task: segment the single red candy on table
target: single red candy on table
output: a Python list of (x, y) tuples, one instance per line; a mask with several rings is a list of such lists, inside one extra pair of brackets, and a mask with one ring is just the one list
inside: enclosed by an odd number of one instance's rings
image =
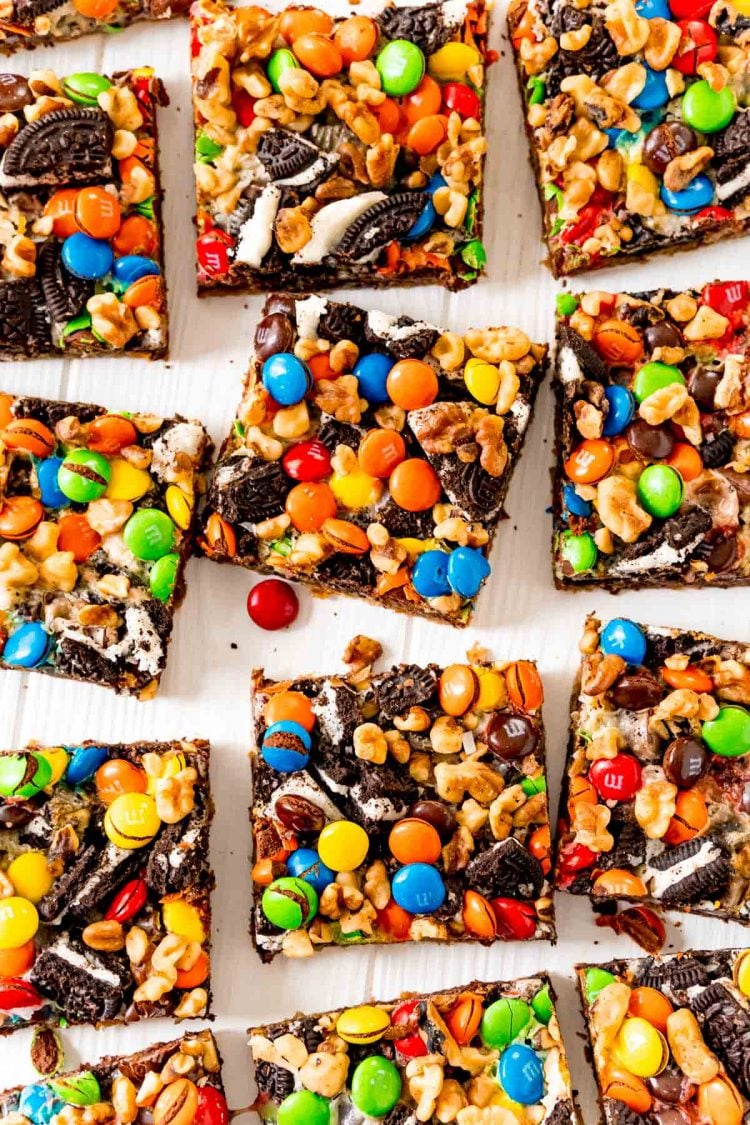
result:
[(291, 625), (295, 620), (299, 611), (299, 604), (297, 596), (291, 585), (277, 578), (270, 578), (257, 583), (249, 593), (247, 601), (247, 610), (252, 622), (264, 630), (273, 631)]

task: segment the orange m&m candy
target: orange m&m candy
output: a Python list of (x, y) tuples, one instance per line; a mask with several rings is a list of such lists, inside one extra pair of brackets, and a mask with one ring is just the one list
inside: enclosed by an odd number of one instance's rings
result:
[(14, 396), (6, 393), (0, 393), (0, 427), (5, 428), (10, 425), (14, 418), (12, 411), (14, 400)]
[(392, 898), (383, 910), (377, 911), (378, 927), (397, 941), (403, 941), (408, 939), (413, 916), (397, 904)]
[(179, 989), (192, 989), (200, 986), (207, 980), (210, 969), (210, 962), (209, 957), (205, 950), (201, 950), (193, 964), (189, 969), (178, 970), (175, 983), (175, 987)]
[(145, 216), (136, 213), (129, 216), (124, 220), (115, 234), (112, 243), (115, 253), (119, 256), (134, 254), (152, 258), (158, 248), (158, 232), (155, 224)]
[(279, 721), (290, 720), (298, 723), (311, 732), (315, 724), (315, 716), (310, 699), (301, 692), (288, 690), (270, 697), (265, 705), (263, 714), (266, 725), (271, 726)]
[(413, 92), (403, 99), (403, 108), (407, 124), (411, 127), (416, 122), (426, 117), (438, 114), (442, 105), (442, 92), (441, 88), (434, 78), (426, 74)]
[(78, 12), (85, 17), (99, 21), (103, 21), (107, 19), (115, 12), (119, 5), (119, 0), (73, 0), (73, 5)]
[(576, 447), (564, 465), (566, 476), (572, 481), (582, 484), (596, 483), (608, 474), (614, 462), (614, 450), (612, 445), (604, 439), (586, 439)]
[(34, 961), (36, 952), (35, 941), (31, 939), (22, 945), (12, 949), (0, 949), (0, 978), (13, 977), (20, 977), (30, 969)]
[(551, 835), (549, 825), (542, 825), (534, 830), (529, 839), (528, 846), (529, 852), (533, 855), (540, 861), (544, 873), (547, 874), (551, 867), (550, 851), (551, 849)]
[(294, 41), (294, 53), (304, 68), (317, 77), (332, 77), (343, 70), (343, 57), (339, 48), (331, 38), (317, 32), (313, 32), (302, 35)]
[(125, 793), (146, 793), (147, 778), (144, 770), (125, 759), (118, 759), (114, 758), (103, 763), (96, 772), (94, 779), (98, 798), (105, 804), (109, 805), (119, 796)]
[(578, 803), (594, 804), (598, 804), (598, 798), (593, 785), (587, 778), (581, 775), (578, 775), (571, 778), (568, 793), (568, 806), (571, 807)]
[(613, 868), (601, 874), (595, 881), (592, 890), (593, 894), (620, 897), (639, 897), (646, 894), (646, 887), (641, 879), (624, 869)]
[(373, 108), (378, 120), (380, 127), (382, 133), (388, 133), (392, 135), (398, 134), (401, 129), (402, 115), (401, 110), (398, 104), (387, 96), (384, 101), (378, 106)]
[(327, 518), (321, 528), (323, 538), (338, 551), (345, 554), (358, 555), (364, 555), (370, 548), (370, 543), (364, 530), (347, 520), (332, 518)]
[(308, 361), (308, 367), (313, 377), (314, 381), (325, 380), (335, 380), (338, 376), (330, 365), (329, 354), (326, 350), (314, 356)]
[(406, 411), (417, 409), (432, 404), (437, 396), (439, 387), (437, 376), (433, 368), (423, 361), (415, 359), (399, 360), (391, 369), (386, 379), (386, 390), (392, 402)]
[(491, 941), (497, 936), (497, 925), (494, 912), (489, 902), (480, 894), (473, 890), (468, 890), (465, 895), (462, 916), (466, 929), (481, 940)]
[(286, 511), (296, 529), (301, 532), (311, 532), (320, 530), (326, 520), (335, 516), (337, 511), (337, 505), (335, 497), (329, 486), (323, 482), (302, 482), (291, 489), (286, 498)]
[(405, 459), (398, 465), (389, 478), (389, 489), (394, 502), (405, 510), (415, 512), (427, 510), (439, 502), (442, 492), (440, 482), (435, 471), (429, 463), (416, 458)]
[(699, 791), (692, 789), (679, 792), (676, 799), (675, 808), (675, 813), (671, 820), (663, 838), (665, 843), (672, 847), (692, 839), (700, 833), (706, 826), (708, 822), (708, 811), (705, 799)]
[(666, 459), (666, 463), (676, 470), (685, 481), (690, 481), (698, 477), (703, 472), (703, 463), (699, 451), (693, 446), (685, 442), (680, 442), (675, 444), (670, 454)]
[(641, 334), (635, 326), (627, 322), (615, 318), (611, 318), (602, 322), (595, 332), (593, 338), (593, 344), (599, 353), (608, 363), (628, 365), (636, 363), (643, 353), (643, 346)]
[(454, 664), (445, 668), (441, 674), (438, 684), (439, 702), (446, 714), (457, 717), (466, 713), (477, 700), (479, 692), (479, 680), (472, 668), (464, 664)]
[(744, 1101), (738, 1090), (726, 1075), (719, 1074), (712, 1079), (698, 1086), (697, 1107), (701, 1120), (724, 1125), (741, 1125), (745, 1120), (745, 1112)]
[(44, 515), (44, 508), (40, 501), (31, 496), (20, 495), (7, 497), (0, 509), (0, 536), (10, 540), (21, 540), (31, 536)]
[(29, 453), (39, 458), (47, 458), (53, 451), (57, 441), (50, 430), (41, 422), (33, 418), (19, 418), (13, 420), (2, 432), (0, 436), (7, 447)]
[(660, 674), (667, 684), (674, 689), (686, 689), (701, 693), (711, 693), (714, 689), (713, 680), (709, 675), (699, 668), (693, 665), (689, 665), (684, 669), (671, 669), (665, 666), (660, 668)]
[(119, 230), (121, 219), (121, 210), (118, 198), (102, 187), (93, 186), (80, 189), (76, 199), (75, 215), (80, 229), (93, 238), (106, 240), (111, 238)]
[(209, 557), (212, 553), (219, 552), (233, 558), (237, 552), (236, 534), (232, 526), (215, 511), (208, 518), (205, 529), (205, 539), (201, 542)]
[(396, 430), (375, 429), (366, 433), (359, 447), (358, 454), (359, 464), (363, 471), (371, 476), (383, 479), (388, 478), (395, 468), (406, 458), (406, 447), (403, 437)]
[(80, 230), (76, 217), (76, 202), (79, 192), (78, 188), (66, 188), (55, 192), (49, 199), (45, 205), (43, 215), (53, 217), (53, 234), (60, 239), (64, 239)]
[(406, 137), (406, 146), (422, 157), (434, 152), (443, 142), (447, 136), (448, 128), (448, 119), (443, 115), (437, 114), (421, 118), (412, 125)]
[(638, 1114), (644, 1114), (649, 1111), (653, 1103), (652, 1097), (646, 1085), (641, 1079), (630, 1072), (613, 1064), (608, 1064), (602, 1073), (601, 1078), (602, 1091), (606, 1097), (622, 1102)]
[(290, 7), (285, 10), (281, 17), (279, 27), (280, 33), (289, 44), (293, 44), (295, 40), (306, 34), (317, 33), (327, 35), (332, 31), (334, 24), (332, 17), (325, 12), (317, 8), (305, 7)]
[(666, 1034), (667, 1028), (667, 1019), (674, 1009), (669, 1000), (655, 988), (644, 986), (634, 988), (631, 994), (628, 1011), (631, 1016), (643, 1018), (659, 1030), (662, 1034)]
[(388, 842), (391, 852), (398, 862), (403, 864), (420, 863), (433, 864), (439, 859), (442, 849), (440, 837), (436, 829), (425, 821), (414, 818), (407, 818), (396, 823), (390, 833)]
[[(483, 1014), (483, 1005), (482, 998), (475, 994), (469, 993), (462, 993), (457, 999), (445, 1018), (445, 1022), (454, 1038), (459, 1045), (465, 1045), (473, 1039), (479, 1029)], [(471, 894), (476, 892), (467, 892)]]
[(99, 453), (112, 456), (119, 453), (122, 449), (135, 443), (137, 439), (137, 432), (134, 425), (130, 420), (119, 415), (105, 414), (94, 419), (87, 428), (87, 447)]
[(543, 689), (541, 679), (535, 665), (529, 661), (522, 660), (513, 663), (505, 670), (506, 684), (509, 700), (516, 708), (527, 711), (537, 710), (543, 702)]
[(87, 560), (98, 548), (101, 543), (101, 535), (90, 526), (84, 514), (72, 513), (64, 516), (58, 521), (58, 550), (72, 553), (75, 562), (81, 563)]
[(147, 306), (157, 309), (163, 308), (164, 294), (163, 279), (159, 276), (151, 274), (140, 278), (131, 284), (122, 297), (122, 303), (131, 308), (139, 308)]
[(353, 16), (340, 23), (334, 35), (334, 41), (340, 51), (345, 64), (367, 59), (374, 49), (378, 39), (378, 28), (374, 20), (366, 16)]

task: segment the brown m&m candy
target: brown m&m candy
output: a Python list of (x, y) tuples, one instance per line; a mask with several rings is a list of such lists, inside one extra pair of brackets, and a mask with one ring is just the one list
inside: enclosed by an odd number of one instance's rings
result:
[(667, 748), (664, 755), (663, 766), (666, 777), (680, 789), (690, 789), (705, 773), (709, 764), (709, 755), (705, 745), (701, 739), (687, 736), (674, 739)]
[(678, 121), (667, 121), (657, 126), (647, 135), (643, 148), (643, 161), (650, 170), (658, 175), (662, 175), (671, 161), (675, 158), (681, 156), (697, 147), (697, 137), (692, 128)]
[(485, 737), (491, 751), (507, 761), (523, 757), (535, 751), (539, 740), (539, 734), (533, 723), (527, 716), (501, 710), (492, 716), (485, 733)]

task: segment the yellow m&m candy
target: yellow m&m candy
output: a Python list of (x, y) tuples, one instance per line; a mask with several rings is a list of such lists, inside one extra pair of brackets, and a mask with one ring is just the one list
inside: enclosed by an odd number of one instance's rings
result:
[(35, 905), (23, 897), (11, 896), (0, 901), (0, 950), (17, 949), (29, 942), (36, 934), (39, 927), (39, 918)]
[(48, 892), (51, 888), (54, 880), (47, 863), (46, 855), (40, 851), (29, 851), (16, 857), (9, 866), (6, 873), (12, 884), (17, 894), (33, 903), (39, 902)]
[(472, 358), (467, 361), (464, 370), (464, 380), (467, 388), (473, 398), (485, 405), (492, 405), (496, 402), (500, 385), (500, 371), (496, 366), (478, 358)]
[(108, 808), (104, 820), (104, 829), (107, 836), (112, 843), (124, 849), (133, 850), (144, 847), (152, 841), (158, 832), (161, 824), (153, 797), (147, 794), (130, 792), (117, 797)]
[(358, 469), (344, 475), (334, 475), (329, 482), (330, 487), (338, 503), (349, 510), (357, 510), (369, 507), (379, 500), (383, 490), (383, 484), (381, 480)]
[(153, 482), (148, 472), (131, 465), (122, 458), (117, 458), (110, 461), (111, 476), (104, 495), (109, 499), (133, 501), (141, 498), (152, 486)]
[(185, 530), (189, 527), (191, 519), (193, 505), (191, 500), (182, 489), (175, 485), (171, 485), (166, 489), (165, 499), (168, 512), (174, 522), (180, 529)]
[(47, 787), (56, 785), (66, 771), (70, 756), (66, 750), (62, 747), (51, 747), (37, 751), (38, 756), (46, 760), (50, 766), (52, 771), (52, 776)]
[(457, 42), (448, 42), (428, 57), (428, 69), (431, 76), (442, 81), (459, 81), (464, 77), (468, 69), (478, 64), (482, 60), (479, 51), (474, 47), (468, 44)]
[(380, 1040), (391, 1023), (389, 1014), (385, 1011), (372, 1005), (364, 1005), (348, 1009), (341, 1013), (336, 1024), (336, 1030), (339, 1036), (347, 1042), (358, 1044), (370, 1044)]
[(362, 827), (351, 821), (339, 821), (328, 824), (321, 832), (318, 842), (318, 853), (323, 863), (333, 870), (339, 872), (353, 871), (363, 863), (369, 850), (369, 837)]
[(652, 1077), (661, 1072), (668, 1062), (669, 1052), (664, 1037), (653, 1025), (641, 1017), (630, 1017), (625, 1019), (619, 1031), (614, 1044), (613, 1053), (616, 1060), (634, 1075), (643, 1078)]
[(182, 900), (175, 900), (164, 904), (162, 911), (163, 924), (167, 932), (183, 937), (189, 941), (202, 944), (205, 940), (206, 936), (199, 911), (195, 906)]
[(750, 998), (750, 950), (746, 950), (738, 958), (735, 964), (734, 975), (735, 982), (740, 991), (746, 996)]
[(479, 684), (479, 692), (475, 707), (477, 711), (488, 711), (498, 709), (505, 701), (507, 696), (504, 679), (498, 671), (476, 668)]

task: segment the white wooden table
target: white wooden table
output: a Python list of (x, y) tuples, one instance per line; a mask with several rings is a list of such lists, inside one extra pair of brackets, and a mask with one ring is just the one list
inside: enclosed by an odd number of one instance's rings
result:
[[(247, 1026), (297, 1012), (397, 996), (403, 991), (461, 984), (473, 978), (503, 979), (545, 968), (552, 971), (561, 1000), (561, 1020), (587, 1125), (598, 1120), (592, 1082), (584, 1062), (580, 1035), (583, 1029), (571, 968), (576, 961), (632, 954), (637, 947), (595, 926), (586, 899), (557, 895), (559, 942), (553, 949), (542, 943), (481, 946), (330, 950), (309, 961), (261, 965), (246, 934), (250, 895), (248, 805), (249, 669), (263, 664), (273, 676), (338, 670), (345, 643), (355, 632), (366, 632), (383, 642), (386, 660), (459, 661), (475, 640), (503, 658), (534, 657), (544, 676), (552, 809), (556, 809), (566, 741), (567, 704), (583, 618), (590, 609), (656, 623), (695, 627), (750, 642), (750, 590), (620, 594), (555, 592), (550, 573), (549, 465), (553, 449), (551, 392), (545, 386), (508, 499), (511, 518), (502, 525), (492, 559), (493, 570), (472, 629), (461, 632), (344, 599), (314, 600), (301, 590), (301, 613), (293, 629), (281, 634), (262, 633), (246, 617), (245, 598), (255, 579), (244, 571), (195, 559), (188, 566), (188, 597), (178, 614), (168, 669), (157, 700), (143, 704), (100, 689), (30, 674), (0, 673), (0, 746), (12, 749), (33, 738), (51, 744), (89, 738), (108, 741), (199, 736), (212, 740), (212, 780), (217, 810), (211, 853), (219, 884), (213, 902), (214, 1025), (226, 1062), (225, 1079), (231, 1107), (246, 1106), (253, 1090), (244, 1036)], [(218, 444), (232, 420), (262, 299), (227, 297), (198, 301), (194, 293), (192, 139), (188, 65), (188, 25), (183, 21), (82, 40), (73, 45), (0, 60), (0, 69), (24, 71), (52, 66), (60, 74), (152, 64), (167, 86), (172, 103), (160, 116), (172, 346), (169, 363), (109, 360), (5, 364), (0, 375), (2, 389), (169, 414), (178, 412), (204, 420)], [(412, 314), (458, 330), (481, 324), (517, 324), (535, 340), (550, 340), (556, 284), (541, 263), (539, 210), (528, 165), (501, 0), (491, 39), (503, 55), (491, 71), (486, 217), (489, 277), (458, 296), (431, 288), (353, 295), (367, 306)], [(748, 276), (750, 241), (739, 241), (600, 273), (592, 279), (596, 288), (640, 289)], [(81, 1029), (64, 1034), (69, 1066), (174, 1036), (172, 1021), (160, 1020), (99, 1032)], [(750, 933), (741, 927), (688, 918), (670, 926), (671, 948), (750, 944)], [(33, 1078), (28, 1052), (30, 1033), (0, 1039), (0, 1089)]]

